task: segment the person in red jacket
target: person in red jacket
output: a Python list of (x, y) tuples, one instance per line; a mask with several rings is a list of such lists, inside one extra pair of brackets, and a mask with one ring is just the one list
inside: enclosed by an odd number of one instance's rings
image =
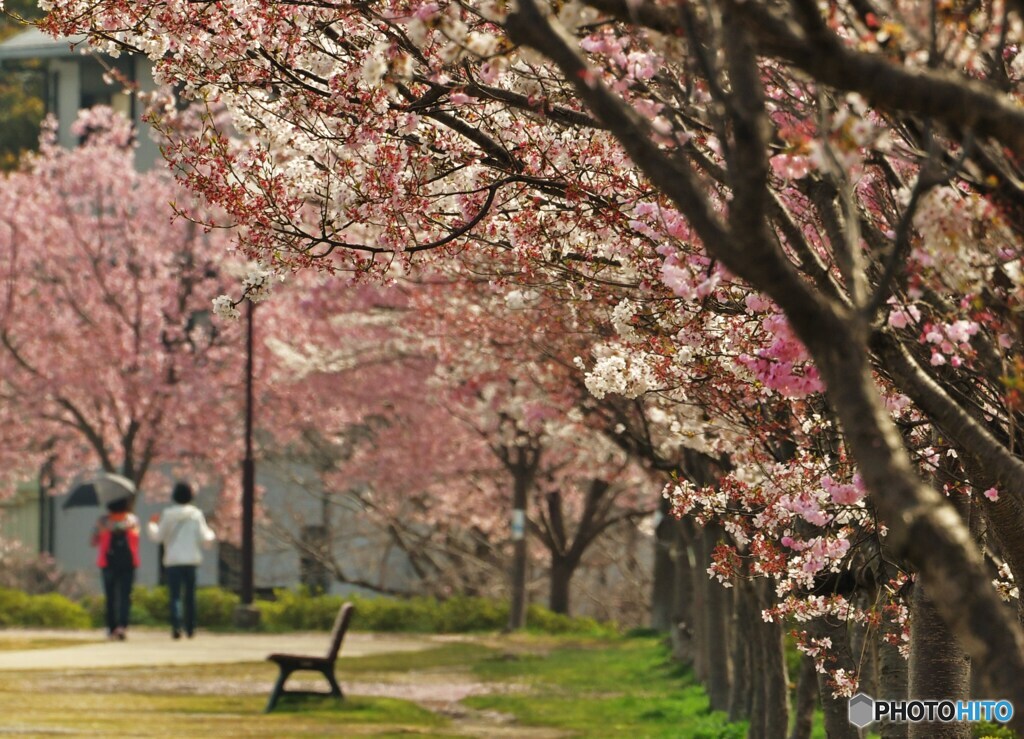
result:
[(131, 511), (131, 500), (127, 498), (110, 502), (107, 506), (108, 513), (99, 518), (93, 532), (91, 542), (98, 550), (97, 563), (102, 573), (106, 605), (106, 620), (109, 639), (125, 640), (130, 615), (132, 591), (136, 569), (140, 563), (139, 553), (140, 529), (138, 518)]

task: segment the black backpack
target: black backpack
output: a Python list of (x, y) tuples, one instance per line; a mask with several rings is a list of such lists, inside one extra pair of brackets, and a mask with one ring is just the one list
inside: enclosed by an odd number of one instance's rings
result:
[(118, 529), (111, 532), (110, 543), (107, 553), (107, 567), (113, 569), (122, 570), (134, 568), (134, 561), (128, 540), (127, 531), (124, 529)]

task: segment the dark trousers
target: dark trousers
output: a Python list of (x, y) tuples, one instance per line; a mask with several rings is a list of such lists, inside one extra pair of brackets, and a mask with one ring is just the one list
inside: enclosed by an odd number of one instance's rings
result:
[(108, 632), (112, 632), (119, 627), (124, 628), (128, 627), (131, 607), (131, 596), (135, 572), (134, 568), (121, 569), (108, 567), (102, 569), (103, 580), (106, 604), (106, 621)]
[(169, 592), (170, 615), (172, 627), (177, 633), (184, 629), (190, 635), (194, 632), (196, 625), (196, 566), (191, 565), (166, 566), (166, 573)]

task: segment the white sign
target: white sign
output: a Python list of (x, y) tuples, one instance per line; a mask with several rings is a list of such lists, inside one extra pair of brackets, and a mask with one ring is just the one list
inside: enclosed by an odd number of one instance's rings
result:
[(525, 533), (525, 520), (526, 522), (525, 510), (521, 509), (514, 509), (512, 513), (511, 524), (512, 540), (517, 541), (524, 539)]

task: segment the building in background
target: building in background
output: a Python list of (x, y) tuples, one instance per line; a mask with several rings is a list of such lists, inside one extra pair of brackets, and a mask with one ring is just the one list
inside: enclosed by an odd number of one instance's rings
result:
[(151, 134), (151, 128), (141, 120), (144, 112), (135, 95), (124, 92), (120, 85), (111, 84), (110, 69), (137, 86), (138, 91), (151, 92), (155, 86), (152, 75), (152, 64), (148, 58), (124, 55), (117, 58), (99, 57), (91, 53), (83, 37), (56, 40), (35, 28), (30, 28), (0, 43), (0, 67), (31, 60), (39, 61), (44, 79), (43, 87), (47, 112), (53, 114), (58, 122), (58, 140), (64, 146), (71, 148), (78, 143), (71, 129), (79, 110), (97, 105), (108, 105), (132, 120), (137, 132), (136, 166), (143, 171), (152, 168), (161, 157), (158, 144)]

